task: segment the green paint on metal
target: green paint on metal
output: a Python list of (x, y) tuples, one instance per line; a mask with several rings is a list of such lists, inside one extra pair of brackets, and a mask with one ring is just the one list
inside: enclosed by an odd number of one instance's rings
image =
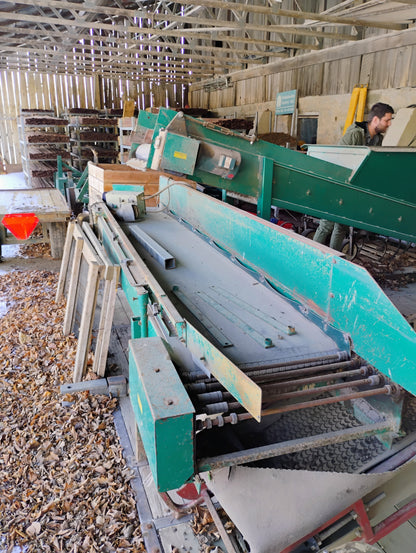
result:
[(76, 187), (79, 191), (79, 192), (77, 200), (82, 203), (89, 204), (88, 189), (89, 184), (88, 179), (88, 164), (82, 173), (79, 179)]
[(140, 110), (138, 116), (138, 125), (149, 129), (153, 129), (155, 126), (158, 118), (157, 114), (152, 113), (144, 110)]
[(202, 364), (208, 371), (214, 375), (217, 379), (244, 407), (258, 422), (261, 418), (261, 411), (262, 393), (261, 388), (248, 377), (224, 355), (216, 348), (197, 330), (187, 321), (186, 324), (186, 346), (198, 362)]
[(194, 408), (160, 337), (129, 340), (129, 376), (130, 398), (138, 427), (157, 489), (161, 492), (178, 488), (194, 474), (193, 426)]
[(261, 174), (260, 194), (257, 205), (257, 212), (258, 216), (268, 220), (270, 219), (271, 208), (272, 202), (272, 193), (273, 171), (273, 161), (268, 158), (264, 157), (259, 160), (261, 163), (261, 169), (260, 176)]
[(390, 449), (394, 439), (400, 435), (400, 428), (401, 426), (404, 398), (402, 393), (400, 397), (382, 396), (377, 396), (353, 400), (351, 402), (353, 407), (354, 415), (362, 424), (371, 424), (376, 422), (380, 422), (381, 418), (380, 414), (382, 413), (382, 418), (390, 423), (391, 427), (391, 432), (381, 434), (377, 437), (386, 448)]
[(193, 173), (197, 157), (199, 145), (199, 141), (173, 133), (169, 133), (166, 138), (164, 151), (161, 163), (161, 168), (165, 170), (179, 172), (187, 174)]
[[(94, 204), (92, 211), (96, 220), (96, 225), (104, 247), (110, 259), (121, 267), (120, 282), (134, 314), (132, 315), (142, 320), (147, 320), (147, 336), (156, 336), (157, 332), (153, 323), (154, 318), (147, 317), (147, 307), (149, 303), (158, 305), (161, 313), (157, 316), (158, 324), (166, 329), (168, 335), (174, 327), (179, 337), (183, 337), (185, 330), (185, 322), (170, 301), (167, 295), (155, 279), (131, 244), (105, 204)], [(170, 322), (170, 329), (165, 323), (162, 316)]]
[[(210, 129), (202, 122), (185, 115), (183, 121), (187, 136), (206, 144), (225, 148), (241, 154), (241, 165), (237, 174), (231, 180), (201, 170), (197, 161), (194, 171), (186, 175), (200, 183), (257, 198), (259, 215), (268, 220), (270, 216), (269, 204), (341, 223), (377, 233), (413, 242), (416, 238), (416, 192), (412, 183), (416, 152), (411, 151), (379, 149), (375, 150), (369, 149), (361, 164), (354, 170), (260, 140), (251, 143), (239, 133), (226, 132), (219, 127)], [(154, 128), (154, 137), (158, 136), (159, 130), (168, 126), (177, 113), (162, 108)], [(154, 151), (152, 144), (148, 165), (150, 167)]]
[(140, 317), (132, 317), (131, 320), (131, 336), (133, 339), (137, 339), (142, 337), (141, 334), (141, 321)]
[(180, 217), (199, 230), (248, 266), (259, 273), (284, 295), (296, 301), (303, 312), (311, 311), (329, 324), (349, 334), (353, 342), (353, 349), (368, 362), (394, 381), (412, 393), (416, 394), (416, 334), (365, 269), (340, 258), (330, 250), (287, 230), (225, 204), (184, 186), (178, 185), (169, 189), (170, 194), (162, 193), (161, 199)]
[(82, 172), (63, 161), (61, 156), (57, 156), (57, 171), (54, 175), (55, 187), (64, 195), (65, 199), (67, 195), (66, 193), (67, 189), (75, 189), (79, 191), (77, 201), (81, 203), (88, 203), (88, 165)]

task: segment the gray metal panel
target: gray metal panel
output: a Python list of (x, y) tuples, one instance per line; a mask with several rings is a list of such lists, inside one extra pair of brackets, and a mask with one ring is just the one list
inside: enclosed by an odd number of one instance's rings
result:
[(239, 529), (250, 546), (251, 553), (276, 553), (295, 542), (365, 495), (392, 477), (394, 473), (386, 473), (378, 475), (365, 475), (255, 468), (237, 466), (231, 469), (222, 469), (203, 474), (204, 479), (221, 504), (227, 506), (227, 513)]
[(367, 147), (359, 146), (339, 146), (317, 145), (308, 145), (308, 155), (312, 157), (316, 158), (348, 168), (352, 169), (354, 171), (360, 166), (363, 160), (368, 154), (369, 150)]
[[(177, 286), (207, 318), (214, 323), (233, 345), (224, 349), (215, 344), (234, 363), (253, 363), (294, 359), (338, 351), (336, 343), (280, 295), (262, 284), (238, 264), (227, 258), (216, 248), (191, 229), (164, 213), (148, 213), (144, 221), (130, 225), (131, 229), (137, 225), (172, 254), (178, 262), (174, 271), (165, 270), (138, 244), (139, 252), (159, 282), (171, 297), (173, 302), (179, 304), (172, 289)], [(255, 338), (259, 335), (271, 339), (274, 347), (259, 344)], [(288, 335), (283, 329), (290, 325), (296, 329), (296, 334)], [(189, 320), (194, 324), (204, 333), (203, 325), (197, 320)], [(185, 316), (189, 316), (181, 303), (177, 308)], [(250, 328), (254, 329), (257, 334), (250, 335)], [(276, 329), (277, 323), (283, 327), (281, 331)], [(212, 337), (207, 333), (208, 340)]]

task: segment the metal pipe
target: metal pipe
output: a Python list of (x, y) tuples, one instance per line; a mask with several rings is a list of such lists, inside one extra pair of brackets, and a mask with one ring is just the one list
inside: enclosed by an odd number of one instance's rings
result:
[[(312, 395), (317, 393), (321, 394), (321, 393), (344, 389), (345, 388), (349, 388), (353, 385), (354, 386), (370, 385), (371, 386), (378, 385), (380, 382), (379, 376), (375, 378), (371, 377), (366, 379), (357, 380), (353, 382), (343, 382), (335, 384), (325, 386), (310, 388), (284, 393), (267, 394), (267, 398), (271, 398), (273, 397), (279, 400), (283, 400), (301, 397), (303, 396)], [(265, 399), (265, 393), (262, 398)]]
[[(380, 388), (348, 394), (344, 394), (334, 397), (323, 398), (307, 402), (298, 403), (279, 407), (262, 410), (261, 417), (265, 416), (298, 410), (301, 409), (330, 404), (348, 400), (379, 395), (390, 395), (394, 392), (392, 386), (387, 385)], [(238, 414), (232, 413), (224, 417), (220, 415), (214, 419), (208, 419), (199, 422), (201, 428), (205, 428), (209, 429), (213, 426), (222, 426), (225, 424), (234, 424), (245, 420), (249, 420), (253, 418), (251, 414), (246, 412)], [(240, 407), (240, 403), (236, 405)]]
[(338, 354), (334, 354), (320, 357), (301, 359), (294, 360), (277, 363), (270, 363), (262, 365), (259, 365), (254, 368), (246, 368), (240, 367), (242, 371), (246, 373), (252, 370), (259, 370), (275, 368), (284, 368), (294, 366), (303, 366), (306, 364), (311, 364), (319, 362), (323, 364), (326, 361), (330, 362), (331, 361), (337, 362), (349, 360), (346, 352), (339, 352)]
[(285, 388), (289, 386), (297, 386), (314, 383), (323, 382), (329, 380), (339, 379), (348, 377), (357, 376), (366, 376), (368, 371), (366, 367), (362, 367), (362, 368), (354, 370), (328, 374), (312, 377), (295, 380), (291, 380), (278, 382), (271, 382), (267, 384), (267, 388), (265, 388), (265, 392), (271, 389), (281, 388)]
[(204, 498), (202, 494), (195, 499), (184, 504), (178, 504), (173, 501), (170, 497), (167, 492), (159, 492), (160, 496), (166, 504), (174, 513), (175, 518), (177, 519), (190, 513), (194, 507), (198, 506), (204, 502)]
[(254, 462), (264, 459), (275, 457), (324, 446), (331, 444), (339, 443), (372, 435), (391, 431), (391, 422), (384, 421), (380, 423), (345, 429), (327, 433), (268, 445), (209, 458), (204, 458), (197, 461), (198, 472), (205, 472), (214, 469)]
[[(268, 396), (277, 397), (282, 400), (285, 396), (279, 393), (275, 389), (296, 387), (319, 382), (325, 382), (329, 380), (337, 380), (348, 377), (357, 376), (366, 376), (367, 372), (367, 368), (363, 367), (352, 371), (344, 371), (339, 373), (327, 374), (296, 380), (286, 380), (282, 382), (272, 382), (263, 388), (263, 397)], [(221, 401), (226, 401), (233, 397), (231, 393), (224, 390), (224, 387), (219, 383), (212, 382), (217, 385), (209, 387), (214, 391), (200, 393), (196, 395), (198, 403), (204, 405)], [(299, 390), (299, 392), (292, 392), (300, 395), (306, 395), (318, 391), (320, 392), (333, 389), (344, 388), (352, 385), (344, 382), (333, 388), (324, 387), (314, 388), (307, 390)], [(352, 384), (357, 385), (368, 384), (372, 386), (379, 383), (379, 376), (373, 377), (364, 380), (354, 381)], [(199, 390), (207, 388), (204, 386), (196, 385), (193, 389)], [(222, 388), (224, 391), (219, 390), (214, 388)]]
[(276, 370), (280, 367), (261, 368), (260, 370), (256, 369), (252, 371), (245, 371), (245, 374), (254, 380), (261, 379), (265, 381), (268, 379), (272, 379), (277, 376), (283, 378), (290, 374), (290, 376), (298, 376), (329, 370), (335, 370), (345, 368), (356, 368), (360, 366), (361, 362), (357, 358), (352, 360), (329, 364), (311, 366), (304, 368), (289, 370), (288, 371)]
[[(258, 375), (264, 375), (269, 373), (276, 374), (280, 374), (284, 375), (285, 371), (275, 369), (283, 369), (293, 367), (292, 374), (297, 367), (301, 370), (326, 370), (326, 368), (342, 368), (350, 366), (359, 366), (360, 362), (358, 359), (346, 360), (348, 357), (346, 352), (338, 352), (340, 353), (316, 358), (310, 358), (297, 360), (287, 361), (280, 363), (267, 364), (249, 368), (239, 367), (245, 374), (251, 377)], [(196, 383), (201, 381), (206, 382), (210, 382), (206, 375), (188, 371), (183, 371), (180, 376), (186, 381), (190, 383)], [(320, 365), (313, 365), (313, 363), (322, 362), (329, 361)], [(331, 359), (338, 362), (330, 364)], [(303, 367), (308, 364), (308, 368)]]
[[(279, 393), (276, 389), (284, 389), (296, 387), (313, 383), (324, 382), (330, 380), (338, 380), (346, 377), (359, 376), (365, 376), (367, 372), (365, 368), (361, 369), (314, 377), (298, 380), (293, 380), (269, 384), (263, 388), (263, 398), (275, 397), (278, 399), (286, 399), (285, 393)], [(306, 390), (301, 390), (298, 392), (291, 392), (287, 397), (292, 397), (290, 394), (295, 393), (299, 395), (306, 395), (314, 393), (344, 388), (353, 385), (361, 385), (365, 384), (374, 385), (379, 383), (379, 376), (366, 379), (361, 379), (357, 381), (339, 384), (334, 387), (316, 387)], [(226, 401), (233, 397), (229, 391), (213, 390), (215, 391), (200, 393), (196, 395), (197, 402), (201, 405), (206, 405)], [(239, 407), (236, 402), (235, 407), (231, 407), (226, 410), (231, 410)], [(218, 382), (218, 387), (224, 388)], [(198, 385), (195, 389), (201, 389)]]
[(311, 407), (330, 404), (348, 400), (379, 395), (391, 395), (393, 392), (392, 386), (386, 385), (380, 388), (358, 392), (354, 392), (349, 394), (344, 394), (340, 396), (317, 399), (310, 402), (306, 402), (274, 408), (265, 409), (261, 414), (264, 416), (296, 410)]
[[(307, 388), (283, 393), (278, 390), (263, 390), (263, 400), (268, 402), (273, 400), (277, 401), (289, 399), (294, 399), (305, 396), (330, 392), (336, 390), (340, 390), (354, 386), (361, 386), (366, 385), (373, 386), (381, 384), (381, 378), (377, 375), (373, 375), (368, 378), (355, 380), (352, 382), (342, 382), (319, 387)], [(228, 412), (240, 409), (242, 405), (238, 402), (229, 402), (228, 399), (234, 397), (228, 392), (223, 393), (218, 391), (209, 393), (197, 395), (198, 402), (203, 405), (203, 410), (209, 414), (213, 414), (223, 412)], [(279, 383), (284, 387), (288, 386), (287, 382)]]
[[(300, 369), (296, 369), (288, 371), (274, 371), (270, 370), (265, 372), (263, 369), (257, 374), (257, 369), (253, 372), (245, 372), (245, 374), (251, 378), (257, 384), (261, 385), (261, 383), (278, 378), (295, 377), (328, 370), (333, 371), (340, 369), (352, 368), (353, 369), (359, 367), (362, 362), (358, 359), (350, 359), (352, 360), (322, 365), (317, 365)], [(218, 381), (203, 375), (192, 373), (181, 373), (182, 378), (188, 379), (188, 384), (185, 385), (187, 389), (195, 392), (212, 391), (224, 388)]]
[(225, 399), (224, 396), (227, 395), (232, 395), (224, 391), (224, 393), (220, 391), (215, 391), (213, 392), (212, 392), (197, 394), (197, 400), (199, 404), (208, 404), (214, 402), (221, 402)]
[[(273, 400), (277, 401), (295, 399), (306, 396), (315, 394), (319, 394), (347, 388), (350, 388), (353, 383), (354, 386), (363, 385), (370, 385), (372, 386), (380, 384), (380, 379), (378, 376), (372, 377), (358, 381), (350, 382), (343, 382), (325, 386), (303, 389), (290, 392), (281, 393), (263, 394), (263, 401), (269, 402)], [(208, 403), (203, 406), (203, 410), (209, 414), (223, 413), (241, 409), (242, 407), (240, 403), (235, 401), (231, 402), (226, 401), (222, 394), (218, 397), (215, 392), (211, 399), (215, 399), (219, 402), (212, 403)], [(228, 395), (232, 397), (230, 393)]]

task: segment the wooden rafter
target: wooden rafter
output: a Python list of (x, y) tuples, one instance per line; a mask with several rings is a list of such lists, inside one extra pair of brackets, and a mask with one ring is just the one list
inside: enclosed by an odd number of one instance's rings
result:
[[(82, 44), (74, 45), (66, 45), (62, 43), (45, 42), (28, 42), (27, 37), (14, 41), (13, 46), (10, 45), (8, 40), (0, 36), (0, 53), (4, 54), (8, 51), (20, 52), (24, 54), (31, 53), (50, 55), (65, 55), (69, 57), (78, 58), (94, 59), (98, 58), (111, 60), (115, 63), (120, 61), (145, 62), (153, 61), (153, 57), (158, 60), (168, 60), (173, 65), (190, 64), (197, 67), (206, 65), (212, 63), (219, 68), (226, 68), (241, 67), (242, 62), (220, 56), (171, 53), (155, 48), (139, 49), (135, 48), (122, 50), (115, 47), (105, 47), (97, 45)], [(250, 60), (250, 64), (262, 64), (261, 60)], [(39, 49), (34, 47), (39, 45)]]
[[(277, 58), (292, 58), (297, 51), (311, 52), (345, 42), (358, 43), (367, 27), (390, 30), (401, 30), (409, 25), (405, 16), (396, 20), (379, 16), (378, 8), (388, 10), (390, 0), (369, 0), (360, 6), (348, 0), (342, 0), (324, 12), (313, 12), (287, 8), (279, 2), (249, 2), (244, 0), (184, 0), (180, 3), (163, 0), (153, 3), (138, 0), (130, 2), (126, 8), (120, 0), (87, 0), (76, 2), (64, 0), (21, 0), (17, 3), (6, 0), (0, 3), (0, 69), (21, 63), (30, 68), (49, 67), (52, 59), (60, 73), (63, 68), (85, 74), (92, 68), (96, 71), (120, 75), (139, 71), (147, 72), (146, 78), (152, 79), (152, 69), (157, 62), (158, 72), (171, 79), (176, 72), (182, 83), (183, 73), (192, 71), (192, 76), (185, 76), (194, 82), (216, 73), (224, 74), (244, 70), (272, 62)], [(401, 4), (416, 5), (416, 0), (402, 0)]]
[[(158, 36), (164, 36), (169, 35), (171, 31), (163, 28), (153, 27), (150, 29), (142, 29), (138, 26), (128, 25), (109, 24), (100, 22), (90, 22), (80, 18), (70, 19), (60, 16), (55, 18), (51, 17), (34, 15), (29, 15), (21, 13), (15, 13), (12, 17), (16, 20), (34, 23), (38, 22), (43, 24), (56, 25), (58, 24), (67, 27), (93, 28), (101, 30), (136, 33), (139, 34), (148, 32)], [(230, 30), (258, 31), (265, 32), (265, 24), (260, 25), (230, 21), (223, 21), (215, 19), (204, 18), (162, 13), (156, 13), (150, 14), (144, 11), (138, 11), (135, 16), (139, 19), (149, 20), (154, 24), (155, 21), (160, 22), (173, 21), (181, 24), (200, 25), (209, 26), (213, 31), (226, 29)], [(273, 25), (267, 24), (267, 33), (281, 33), (293, 35), (297, 35), (314, 38), (324, 38), (338, 40), (357, 40), (355, 35), (321, 31), (284, 25)], [(0, 12), (0, 19), (10, 19), (10, 12)], [(35, 1), (34, 6), (39, 7)], [(83, 8), (79, 8), (81, 12)]]
[[(126, 50), (130, 51), (131, 47), (140, 45), (142, 47), (152, 47), (170, 50), (179, 50), (188, 52), (190, 56), (198, 55), (197, 52), (212, 52), (212, 54), (203, 54), (203, 58), (211, 57), (216, 59), (220, 58), (231, 61), (234, 59), (226, 56), (226, 54), (234, 54), (240, 58), (239, 64), (244, 62), (250, 54), (250, 63), (252, 63), (252, 58), (255, 53), (259, 56), (276, 57), (285, 57), (288, 55), (284, 52), (264, 51), (250, 52), (242, 48), (224, 48), (220, 47), (199, 45), (199, 44), (192, 45), (188, 43), (172, 42), (157, 40), (151, 40), (140, 37), (139, 39), (101, 35), (91, 35), (84, 33), (77, 34), (56, 32), (39, 29), (8, 27), (0, 27), (0, 38), (3, 31), (9, 36), (11, 33), (36, 36), (38, 40), (31, 40), (31, 46), (39, 46), (39, 43), (43, 43), (45, 38), (54, 39), (54, 44), (56, 44), (55, 38), (59, 40), (59, 44), (67, 44), (70, 40), (70, 44), (75, 48), (88, 48), (88, 46), (81, 43), (82, 40), (90, 42), (95, 41), (100, 44), (94, 44), (93, 48), (98, 48), (115, 49), (121, 53)], [(265, 45), (276, 47), (282, 47), (283, 43), (279, 42), (264, 41)], [(16, 37), (8, 36), (4, 38), (11, 44), (20, 40)], [(251, 44), (255, 39), (239, 39), (233, 40), (247, 44)], [(314, 50), (319, 48), (316, 46), (300, 45), (308, 49)], [(173, 57), (177, 55), (177, 53), (172, 52)], [(255, 41), (261, 44), (263, 41)], [(205, 39), (209, 35), (204, 35)]]
[(227, 65), (212, 61), (211, 63), (207, 62), (196, 62), (186, 63), (180, 60), (179, 61), (163, 59), (155, 52), (152, 57), (138, 57), (130, 56), (123, 59), (109, 55), (105, 55), (101, 54), (97, 56), (81, 53), (67, 52), (50, 49), (32, 49), (28, 52), (27, 48), (17, 47), (8, 47), (4, 49), (0, 47), (0, 55), (4, 56), (8, 56), (10, 52), (20, 54), (22, 60), (26, 59), (35, 58), (37, 62), (44, 61), (49, 63), (64, 60), (65, 63), (72, 63), (80, 65), (90, 65), (110, 67), (116, 67), (125, 71), (129, 69), (133, 70), (139, 68), (145, 69), (149, 67), (163, 68), (174, 70), (179, 73), (192, 71), (196, 75), (212, 75)]
[[(240, 2), (217, 0), (183, 0), (180, 4), (197, 7), (222, 9), (235, 12), (263, 14), (269, 16), (288, 17), (296, 19), (309, 20), (314, 20), (323, 23), (370, 27), (387, 29), (392, 30), (399, 30), (404, 27), (400, 24), (370, 20), (364, 20), (356, 17), (334, 16), (320, 13), (308, 12), (301, 10), (291, 10), (279, 8), (275, 5), (271, 6), (272, 7), (252, 5)], [(21, 0), (19, 4), (61, 9), (68, 9), (75, 15), (77, 10), (94, 14), (105, 14), (114, 16), (135, 17), (148, 17), (152, 19), (157, 15), (166, 16), (166, 14), (151, 13), (142, 9), (128, 9), (112, 7), (101, 7), (57, 0)], [(404, 3), (411, 4), (416, 4), (416, 0), (400, 0)], [(169, 5), (167, 1), (164, 5), (165, 10)], [(171, 18), (174, 14), (171, 11)]]

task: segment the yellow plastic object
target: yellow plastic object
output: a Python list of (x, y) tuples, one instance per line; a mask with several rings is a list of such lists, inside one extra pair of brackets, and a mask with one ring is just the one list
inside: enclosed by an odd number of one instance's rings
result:
[(128, 99), (124, 101), (123, 106), (123, 117), (133, 117), (134, 115), (135, 105), (135, 101), (132, 99)]
[(364, 119), (364, 115), (367, 96), (367, 85), (362, 85), (359, 91), (358, 105), (357, 108), (356, 121), (361, 123)]
[(343, 136), (344, 135), (348, 127), (354, 122), (354, 118), (359, 98), (361, 88), (359, 87), (354, 87), (352, 93), (349, 107), (345, 124), (343, 132)]

